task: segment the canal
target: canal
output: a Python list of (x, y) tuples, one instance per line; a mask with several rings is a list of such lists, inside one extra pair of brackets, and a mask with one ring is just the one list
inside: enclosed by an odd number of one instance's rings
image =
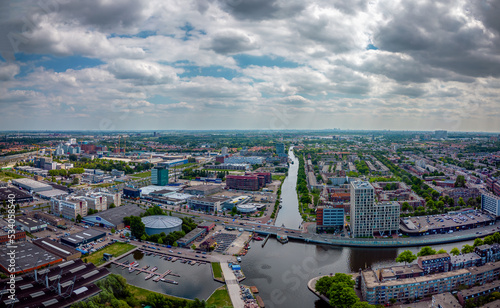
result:
[(290, 147), (288, 154), (290, 159), (294, 162), (290, 166), (288, 171), (288, 175), (284, 181), (281, 189), (282, 207), (279, 211), (276, 220), (275, 225), (280, 226), (284, 225), (285, 227), (294, 229), (298, 229), (302, 222), (302, 218), (299, 212), (297, 192), (296, 191), (297, 176), (298, 172), (299, 162), (298, 158), (294, 155), (293, 151), (293, 147)]
[[(284, 245), (271, 238), (263, 249), (260, 242), (253, 242), (247, 255), (243, 257), (241, 264), (247, 278), (242, 283), (249, 286), (257, 286), (267, 308), (280, 307), (308, 307), (325, 308), (330, 306), (317, 298), (307, 287), (307, 283), (311, 278), (332, 273), (349, 273), (356, 272), (367, 267), (378, 268), (392, 265), (396, 265), (395, 259), (399, 253), (407, 249), (416, 254), (421, 247), (377, 249), (373, 248), (357, 248), (322, 246), (290, 241)], [(458, 243), (444, 244), (433, 246), (434, 250), (444, 249), (449, 252), (453, 247), (460, 247), (466, 244), (472, 244), (472, 241)]]
[[(316, 297), (307, 287), (307, 283), (311, 278), (332, 273), (352, 273), (368, 267), (378, 268), (392, 265), (396, 265), (395, 259), (399, 253), (407, 249), (415, 253), (419, 251), (421, 247), (403, 248), (355, 248), (314, 245), (291, 241), (284, 245), (271, 238), (263, 248), (260, 242), (253, 242), (248, 254), (242, 258), (242, 268), (247, 278), (242, 284), (250, 286), (257, 286), (267, 308), (279, 307), (296, 308), (309, 307), (324, 308), (331, 307)], [(279, 212), (275, 225), (279, 226), (284, 225), (288, 228), (297, 228), (303, 222), (299, 212), (296, 185), (299, 161), (290, 147), (288, 156), (294, 163), (290, 165), (287, 177), (282, 186), (282, 207)], [(472, 240), (467, 242), (455, 243), (433, 246), (437, 250), (442, 248), (449, 251), (454, 247), (460, 247), (465, 244), (472, 244)]]

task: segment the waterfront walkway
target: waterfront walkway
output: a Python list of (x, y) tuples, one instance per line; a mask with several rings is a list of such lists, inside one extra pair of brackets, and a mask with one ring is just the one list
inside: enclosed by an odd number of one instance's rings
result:
[(224, 277), (227, 287), (228, 292), (231, 299), (232, 304), (234, 308), (244, 308), (244, 302), (240, 293), (240, 288), (239, 283), (231, 268), (230, 269), (227, 262), (221, 262), (220, 264)]
[[(287, 231), (287, 238), (313, 244), (328, 245), (350, 247), (379, 248), (381, 247), (386, 248), (401, 247), (424, 246), (466, 241), (491, 235), (498, 231), (495, 224), (485, 227), (463, 230), (449, 234), (441, 234), (404, 238), (390, 239), (392, 238), (382, 239), (348, 238), (340, 237), (336, 237), (326, 234), (313, 234), (292, 232), (293, 230), (275, 227), (270, 229), (264, 228), (255, 228), (249, 229), (248, 227), (244, 228), (247, 231), (252, 231), (265, 236), (269, 234), (274, 235)], [(481, 232), (481, 234), (476, 233)]]

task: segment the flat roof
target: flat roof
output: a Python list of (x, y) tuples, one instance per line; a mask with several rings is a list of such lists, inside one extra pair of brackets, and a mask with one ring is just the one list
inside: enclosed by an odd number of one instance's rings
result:
[(211, 203), (218, 202), (224, 202), (231, 199), (231, 198), (220, 197), (216, 196), (212, 197), (213, 196), (191, 196), (188, 200), (198, 201), (207, 202), (213, 202)]
[(28, 186), (32, 188), (44, 188), (51, 187), (50, 185), (37, 181), (30, 179), (26, 178), (22, 178), (20, 179), (14, 179), (13, 178), (12, 183), (16, 183)]
[(36, 239), (38, 240), (33, 240), (33, 244), (34, 244), (56, 255), (66, 259), (69, 257), (79, 253), (81, 253), (68, 246), (60, 244), (59, 242), (46, 239)]
[(30, 227), (28, 228), (37, 227), (41, 225), (46, 225), (46, 223), (36, 219), (30, 217), (24, 216), (19, 216), (17, 217), (16, 218), (16, 222), (22, 223), (24, 225)]
[(93, 215), (91, 215), (84, 217), (84, 220), (92, 219), (92, 217), (94, 221), (96, 217), (101, 218), (96, 221), (104, 220), (116, 226), (122, 223), (124, 217), (132, 216), (138, 216), (146, 211), (135, 204), (127, 204), (125, 205), (106, 210)]
[(12, 250), (16, 251), (15, 257), (16, 263), (16, 271), (28, 271), (36, 267), (43, 266), (53, 262), (61, 261), (61, 258), (29, 242), (22, 243), (16, 244), (15, 248), (8, 248), (8, 246), (0, 246), (0, 265), (6, 270), (9, 266), (9, 262), (10, 258), (7, 254)]
[(100, 231), (92, 229), (91, 230), (90, 228), (85, 230), (71, 235), (63, 238), (61, 240), (69, 241), (75, 245), (78, 245), (78, 243), (92, 239), (106, 234), (105, 232)]
[(488, 291), (494, 288), (500, 287), (500, 281), (497, 280), (480, 286), (476, 286), (469, 289), (467, 289), (460, 291), (463, 296), (465, 297), (477, 294), (483, 292)]
[(52, 189), (52, 190), (37, 192), (37, 194), (43, 197), (49, 198), (62, 195), (68, 195), (68, 192), (62, 190), (56, 189)]
[(9, 198), (8, 196), (11, 194), (15, 195), (14, 199), (20, 199), (29, 198), (33, 197), (29, 194), (14, 187), (0, 187), (0, 200), (8, 200)]
[(446, 293), (437, 294), (432, 296), (433, 300), (433, 302), (438, 304), (440, 307), (445, 308), (461, 308), (462, 306), (459, 302), (450, 292), (446, 292)]
[(192, 190), (201, 191), (208, 191), (216, 189), (220, 189), (220, 186), (216, 185), (198, 185), (196, 186), (188, 187), (183, 190), (186, 191), (194, 191)]
[[(468, 225), (487, 222), (493, 220), (490, 216), (478, 210), (476, 212), (475, 209), (473, 213), (443, 214), (430, 215), (424, 216), (418, 216), (412, 217), (402, 218), (404, 222), (407, 221), (412, 223), (406, 224), (407, 231), (420, 232), (426, 232), (430, 230), (445, 228), (451, 228), (458, 229)], [(414, 225), (415, 229), (411, 229)]]

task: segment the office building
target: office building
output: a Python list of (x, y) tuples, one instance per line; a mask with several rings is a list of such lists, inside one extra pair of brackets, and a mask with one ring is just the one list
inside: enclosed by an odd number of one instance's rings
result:
[(107, 210), (108, 206), (107, 199), (106, 197), (101, 195), (102, 194), (90, 194), (90, 195), (79, 197), (87, 201), (87, 208), (96, 211), (103, 211)]
[(447, 139), (448, 136), (448, 132), (445, 130), (436, 130), (435, 133), (435, 138), (438, 139)]
[(188, 199), (187, 203), (190, 209), (211, 213), (216, 213), (221, 210), (221, 205), (229, 199), (225, 198), (213, 197), (197, 196), (193, 196)]
[(222, 147), (221, 151), (221, 155), (224, 156), (228, 155), (228, 148), (226, 147)]
[(249, 190), (253, 191), (261, 189), (260, 188), (265, 186), (265, 182), (261, 187), (261, 183), (259, 181), (259, 177), (257, 176), (246, 176), (248, 175), (243, 176), (229, 175), (227, 176), (226, 177), (226, 186), (230, 189), (245, 190)]
[(84, 217), (87, 215), (88, 209), (87, 201), (85, 199), (78, 197), (69, 196), (65, 197), (51, 198), (51, 204), (52, 212), (62, 216), (67, 219), (71, 219), (76, 220), (78, 216)]
[(355, 181), (351, 183), (351, 204), (350, 208), (351, 220), (351, 232), (353, 237), (372, 237), (376, 232), (380, 235), (396, 233), (399, 229), (400, 213), (400, 205), (396, 202), (386, 202), (375, 204), (374, 189), (370, 183), (362, 181)]
[(151, 179), (152, 185), (163, 186), (167, 185), (168, 183), (168, 169), (167, 167), (163, 167), (155, 166), (151, 171)]
[(481, 206), (482, 210), (486, 211), (496, 216), (500, 216), (500, 197), (490, 194), (482, 194), (481, 199)]
[(336, 230), (343, 228), (344, 220), (344, 205), (341, 203), (324, 203), (323, 206), (318, 207), (316, 211), (316, 228), (317, 232)]
[(280, 143), (276, 144), (276, 153), (278, 156), (279, 157), (287, 157), (287, 155), (285, 151), (285, 145), (283, 143)]

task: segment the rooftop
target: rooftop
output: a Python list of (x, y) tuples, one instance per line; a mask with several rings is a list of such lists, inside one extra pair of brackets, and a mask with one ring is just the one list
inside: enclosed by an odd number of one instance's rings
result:
[(161, 215), (155, 215), (151, 216), (147, 216), (141, 219), (144, 224), (147, 228), (159, 229), (168, 228), (173, 228), (182, 225), (182, 221), (180, 218), (171, 216)]
[(133, 215), (134, 216), (138, 216), (146, 211), (134, 204), (127, 204), (125, 205), (106, 210), (93, 215), (87, 216), (83, 218), (91, 218), (98, 217), (107, 221), (115, 225), (115, 226), (120, 224), (123, 222), (123, 218)]
[(437, 294), (432, 296), (433, 300), (433, 302), (438, 304), (443, 308), (461, 308), (462, 306), (458, 301), (450, 292), (446, 292), (446, 293)]
[(33, 268), (39, 266), (46, 265), (51, 262), (56, 262), (54, 261), (60, 260), (60, 258), (37, 246), (31, 243), (27, 242), (17, 244), (16, 248), (9, 248), (6, 246), (0, 246), (0, 265), (6, 270), (9, 266), (9, 262), (10, 258), (6, 254), (12, 250), (16, 250), (15, 259), (16, 271), (28, 271)]
[(47, 187), (51, 187), (50, 185), (37, 181), (30, 179), (26, 178), (23, 178), (19, 179), (14, 179), (13, 178), (12, 183), (16, 183), (29, 186), (33, 188), (40, 188)]

